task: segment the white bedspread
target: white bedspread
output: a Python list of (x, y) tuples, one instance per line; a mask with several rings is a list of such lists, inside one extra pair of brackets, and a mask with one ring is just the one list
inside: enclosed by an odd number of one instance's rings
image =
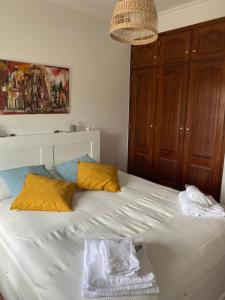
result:
[[(119, 176), (123, 192), (115, 194), (104, 192), (91, 192), (83, 191), (76, 194), (74, 200), (74, 213), (17, 212), (8, 210), (13, 199), (4, 200), (0, 202), (0, 243), (6, 247), (8, 252), (13, 258), (17, 265), (23, 272), (14, 276), (24, 276), (38, 299), (49, 300), (83, 300), (82, 293), (82, 283), (84, 244), (84, 239), (127, 237), (142, 237), (146, 243), (149, 254), (160, 288), (160, 300), (175, 300), (187, 299), (188, 295), (193, 293), (198, 285), (225, 260), (225, 218), (195, 218), (182, 215), (177, 196), (178, 192), (121, 172)], [(154, 300), (159, 298), (153, 296), (135, 296), (131, 297), (107, 298), (121, 300)], [(23, 295), (22, 299), (28, 300), (25, 290), (17, 292)], [(0, 265), (4, 268), (4, 262), (0, 261)], [(225, 264), (223, 277), (225, 278)]]

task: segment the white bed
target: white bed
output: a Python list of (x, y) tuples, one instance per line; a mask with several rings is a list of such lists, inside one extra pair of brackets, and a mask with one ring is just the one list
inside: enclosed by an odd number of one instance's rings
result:
[[(122, 236), (136, 236), (144, 238), (148, 248), (150, 259), (156, 274), (160, 289), (160, 300), (220, 300), (225, 299), (225, 219), (202, 219), (183, 216), (178, 203), (177, 191), (144, 180), (121, 172), (118, 175), (123, 192), (115, 194), (103, 192), (77, 192), (74, 198), (74, 213), (64, 213), (20, 212), (10, 211), (9, 207), (13, 199), (4, 200), (0, 202), (0, 289), (7, 300), (35, 300), (39, 299), (48, 300), (83, 300), (82, 293), (82, 279), (84, 238), (106, 238)], [(75, 156), (87, 153), (98, 160), (100, 156), (99, 149), (99, 132), (86, 132), (74, 134), (47, 135), (32, 137), (23, 137), (7, 141), (0, 140), (0, 154), (4, 151), (4, 159), (0, 158), (0, 169), (24, 164), (23, 154), (18, 160), (11, 161), (8, 155), (15, 155), (15, 146), (27, 154), (26, 164), (37, 163), (46, 163), (50, 168), (57, 161), (65, 161)], [(130, 297), (106, 298), (112, 300), (155, 300), (159, 297), (141, 296)]]

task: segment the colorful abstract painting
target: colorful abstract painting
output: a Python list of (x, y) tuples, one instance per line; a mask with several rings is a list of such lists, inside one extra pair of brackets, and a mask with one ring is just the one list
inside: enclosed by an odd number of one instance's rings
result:
[(69, 93), (69, 69), (67, 68), (56, 67), (26, 63), (4, 60), (0, 60), (0, 114), (30, 114), (65, 113), (69, 113), (70, 108)]

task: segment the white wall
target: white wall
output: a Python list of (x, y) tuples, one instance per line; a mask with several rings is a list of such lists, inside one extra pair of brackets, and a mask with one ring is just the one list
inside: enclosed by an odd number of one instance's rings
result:
[[(108, 35), (109, 25), (91, 16), (87, 16), (44, 0), (0, 0), (0, 58), (47, 64), (69, 67), (71, 72), (71, 98), (72, 110), (70, 115), (52, 115), (0, 116), (0, 130), (5, 129), (10, 132), (15, 132), (19, 134), (26, 133), (52, 131), (56, 129), (68, 129), (72, 120), (84, 122), (102, 130), (102, 161), (110, 163), (118, 162), (121, 168), (126, 169), (127, 155), (128, 111), (129, 91), (129, 68), (130, 50), (128, 46), (112, 41)], [(193, 5), (183, 5), (178, 8), (165, 11), (159, 15), (159, 28), (160, 32), (212, 19), (225, 16), (225, 0), (196, 0)]]
[(202, 22), (218, 18), (225, 16), (225, 0), (197, 0), (187, 4), (171, 9), (164, 11), (159, 14), (159, 31), (161, 32), (170, 30)]
[(114, 163), (116, 160), (122, 169), (126, 169), (127, 153), (128, 113), (129, 89), (129, 72), (130, 50), (128, 46), (117, 43), (109, 38), (109, 25), (94, 17), (84, 15), (45, 0), (0, 0), (0, 58), (69, 67), (71, 74), (71, 102), (72, 110), (70, 115), (40, 115), (0, 116), (0, 129), (19, 134), (38, 132), (47, 132), (59, 129), (68, 129), (72, 120), (81, 121), (85, 124), (102, 129), (102, 162)]
[(224, 162), (224, 166), (223, 175), (222, 182), (221, 195), (221, 199), (220, 199), (222, 203), (224, 203), (225, 205), (225, 164)]

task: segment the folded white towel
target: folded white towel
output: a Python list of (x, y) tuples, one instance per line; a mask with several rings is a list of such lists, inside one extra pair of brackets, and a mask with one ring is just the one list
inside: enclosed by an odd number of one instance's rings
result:
[(83, 295), (90, 298), (95, 297), (120, 296), (128, 295), (159, 294), (159, 289), (155, 279), (155, 276), (153, 272), (152, 267), (148, 259), (146, 250), (144, 245), (138, 252), (137, 256), (140, 261), (140, 269), (135, 275), (127, 276), (116, 276), (109, 278), (106, 277), (103, 256), (101, 252), (101, 240), (85, 240), (84, 263), (83, 290)]
[(189, 197), (192, 201), (197, 203), (205, 207), (209, 207), (209, 206), (213, 205), (213, 202), (206, 196), (196, 187), (192, 185), (188, 185), (186, 188), (186, 191)]
[(133, 240), (129, 239), (113, 239), (109, 240), (101, 240), (101, 251), (103, 255), (103, 262), (105, 266), (106, 270), (106, 277), (117, 276), (127, 276), (134, 275), (140, 268), (140, 264), (136, 253), (135, 246)]
[(195, 202), (193, 202), (186, 191), (182, 191), (184, 192), (179, 193), (179, 198), (182, 209), (184, 213), (184, 214), (189, 215), (195, 216), (212, 217), (223, 217), (225, 216), (225, 212), (222, 206), (221, 206), (210, 196), (208, 197), (209, 199), (212, 203), (212, 205), (208, 207), (206, 207)]

